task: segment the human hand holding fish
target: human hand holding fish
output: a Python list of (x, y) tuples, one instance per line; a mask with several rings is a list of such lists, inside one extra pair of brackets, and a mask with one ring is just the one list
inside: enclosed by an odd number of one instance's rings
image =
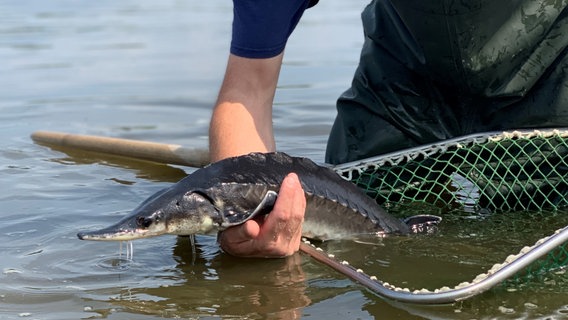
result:
[(280, 188), (279, 195), (271, 214), (250, 220), (241, 225), (229, 228), (219, 234), (218, 240), (221, 247), (224, 251), (232, 255), (244, 257), (283, 257), (291, 255), (298, 251), (300, 246), (306, 202), (305, 195), (297, 175), (293, 172), (285, 177)]

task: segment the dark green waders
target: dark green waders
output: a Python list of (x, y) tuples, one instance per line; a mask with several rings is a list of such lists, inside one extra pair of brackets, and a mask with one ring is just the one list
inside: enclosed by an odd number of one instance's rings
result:
[(362, 13), (365, 41), (351, 87), (338, 99), (337, 106), (338, 114), (332, 129), (327, 146), (326, 161), (334, 164), (356, 160), (477, 132), (523, 128), (568, 127), (568, 7), (567, 1), (501, 0), (452, 1), (448, 0), (377, 0), (371, 2)]

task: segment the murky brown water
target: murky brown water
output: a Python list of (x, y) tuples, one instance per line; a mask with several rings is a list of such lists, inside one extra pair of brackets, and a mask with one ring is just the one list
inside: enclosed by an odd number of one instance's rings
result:
[[(80, 242), (75, 235), (78, 231), (105, 226), (117, 220), (154, 192), (178, 180), (193, 169), (153, 164), (65, 149), (53, 149), (33, 144), (28, 135), (37, 130), (53, 130), (175, 143), (193, 147), (205, 147), (209, 114), (223, 73), (229, 41), (231, 14), (231, 1), (4, 1), (0, 3), (0, 179), (0, 271), (0, 319), (61, 319), (250, 318), (364, 319), (373, 318), (417, 319), (568, 318), (568, 285), (565, 275), (549, 274), (529, 284), (499, 288), (456, 305), (422, 307), (385, 301), (333, 271), (300, 254), (287, 259), (265, 260), (236, 259), (220, 253), (213, 237), (197, 237), (197, 254), (193, 256), (187, 239), (168, 236), (134, 242), (134, 261), (119, 258), (119, 243)], [(362, 41), (359, 14), (366, 1), (327, 0), (308, 12), (290, 42), (276, 100), (275, 123), (280, 150), (322, 161), (325, 143), (335, 112), (334, 100), (350, 83)], [(322, 243), (322, 247), (387, 282), (412, 287), (452, 285), (465, 281), (528, 244), (568, 222), (565, 213), (543, 214), (531, 221), (517, 214), (486, 219), (448, 219), (438, 235), (370, 240), (372, 244), (352, 241)]]

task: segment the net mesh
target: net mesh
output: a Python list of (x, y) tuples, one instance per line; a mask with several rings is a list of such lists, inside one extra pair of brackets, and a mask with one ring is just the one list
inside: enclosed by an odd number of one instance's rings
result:
[[(462, 137), (404, 151), (335, 166), (335, 170), (345, 178), (355, 183), (386, 209), (394, 214), (407, 212), (444, 215), (453, 212), (488, 213), (527, 211), (557, 210), (568, 206), (568, 129), (552, 129), (550, 130), (518, 131), (479, 134)], [(517, 275), (517, 279), (531, 277), (554, 269), (565, 268), (568, 264), (568, 243), (564, 243), (543, 258), (526, 269), (526, 273)]]

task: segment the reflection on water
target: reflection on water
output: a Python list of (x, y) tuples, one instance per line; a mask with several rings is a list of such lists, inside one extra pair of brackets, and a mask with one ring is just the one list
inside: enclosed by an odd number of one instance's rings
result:
[(130, 264), (131, 265), (133, 260), (128, 257), (123, 259), (122, 254), (119, 254), (118, 257), (111, 257), (105, 258), (98, 262), (97, 266), (108, 269), (118, 271), (124, 271), (130, 268)]
[[(33, 144), (28, 136), (38, 129), (156, 141), (205, 148), (210, 110), (221, 81), (229, 40), (232, 2), (176, 0), (152, 1), (6, 1), (0, 2), (0, 155), (0, 218), (0, 318), (44, 319), (121, 318), (152, 319), (165, 317), (362, 319), (373, 318), (419, 319), (423, 317), (441, 319), (566, 317), (568, 308), (566, 276), (561, 272), (544, 274), (530, 283), (500, 287), (474, 299), (448, 306), (420, 307), (382, 300), (344, 277), (300, 254), (286, 259), (235, 259), (220, 252), (213, 237), (198, 237), (195, 256), (187, 238), (163, 237), (136, 241), (131, 261), (117, 243), (78, 241), (76, 232), (101, 228), (117, 221), (149, 196), (195, 170), (61, 148), (51, 148)], [(473, 276), (567, 222), (563, 212), (524, 216), (520, 214), (476, 217), (470, 213), (445, 217), (438, 234), (322, 243), (324, 248), (381, 279), (405, 287), (435, 287), (470, 280)], [(334, 100), (349, 84), (357, 62), (362, 38), (359, 15), (366, 1), (325, 0), (308, 12), (290, 41), (276, 97), (274, 113), (278, 147), (283, 151), (322, 161), (326, 139), (335, 113)]]
[[(48, 146), (53, 150), (61, 152), (60, 157), (51, 158), (47, 160), (64, 165), (90, 165), (94, 164), (110, 166), (118, 168), (127, 169), (136, 172), (136, 178), (153, 181), (170, 182), (174, 183), (180, 180), (194, 169), (188, 167), (187, 172), (183, 169), (176, 167), (140, 160), (136, 160), (123, 157), (105, 154), (100, 154), (88, 151), (79, 150), (66, 147), (54, 146)], [(109, 179), (121, 184), (132, 185), (136, 182), (129, 180), (123, 180), (115, 177)]]
[(177, 263), (178, 283), (174, 285), (128, 289), (128, 296), (119, 300), (114, 300), (113, 304), (129, 312), (139, 310), (160, 316), (177, 317), (185, 317), (216, 314), (255, 317), (264, 316), (288, 319), (298, 319), (302, 313), (302, 308), (312, 303), (306, 293), (305, 276), (301, 266), (302, 258), (299, 254), (286, 259), (268, 260), (249, 260), (235, 259), (218, 253), (218, 248), (211, 239), (203, 239), (204, 244), (199, 244), (197, 259), (193, 259), (187, 238), (179, 238), (174, 248), (173, 255)]

